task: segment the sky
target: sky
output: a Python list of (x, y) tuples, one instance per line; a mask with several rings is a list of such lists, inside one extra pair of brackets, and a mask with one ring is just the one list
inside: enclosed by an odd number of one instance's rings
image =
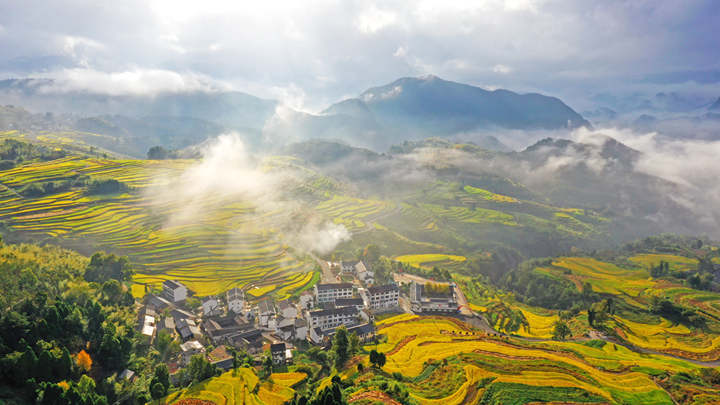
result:
[(234, 89), (267, 98), (278, 99), (295, 108), (315, 112), (343, 98), (355, 96), (370, 87), (386, 84), (400, 77), (434, 74), (443, 78), (489, 88), (506, 88), (521, 92), (535, 91), (560, 97), (578, 109), (593, 107), (591, 100), (599, 94), (690, 90), (709, 99), (720, 97), (720, 2), (713, 0), (574, 0), (570, 1), (528, 0), (313, 1), (157, 0), (100, 1), (96, 0), (0, 0), (0, 77), (46, 77), (58, 79), (68, 87), (103, 93), (151, 93), (167, 91)]

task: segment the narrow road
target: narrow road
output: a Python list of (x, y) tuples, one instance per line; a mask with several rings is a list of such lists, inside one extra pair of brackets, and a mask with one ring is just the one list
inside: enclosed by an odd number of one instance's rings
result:
[(314, 253), (308, 253), (318, 264), (321, 267), (322, 273), (321, 281), (324, 283), (333, 283), (337, 282), (337, 279), (330, 269), (329, 263), (313, 254)]

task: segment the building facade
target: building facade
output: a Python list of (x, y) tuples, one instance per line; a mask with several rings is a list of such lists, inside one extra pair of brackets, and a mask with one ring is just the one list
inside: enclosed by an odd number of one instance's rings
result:
[(315, 290), (316, 300), (319, 304), (329, 302), (333, 302), (339, 298), (351, 298), (353, 294), (352, 283), (332, 283), (330, 284), (316, 284), (314, 288)]
[(399, 300), (400, 292), (398, 287), (393, 284), (386, 284), (388, 285), (375, 286), (367, 288), (367, 294), (370, 308), (374, 310), (384, 310), (397, 307), (399, 306)]

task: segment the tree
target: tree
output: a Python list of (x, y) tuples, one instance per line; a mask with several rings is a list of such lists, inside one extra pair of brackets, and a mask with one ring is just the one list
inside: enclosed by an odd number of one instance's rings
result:
[(86, 269), (84, 277), (86, 281), (102, 283), (110, 279), (114, 279), (120, 281), (128, 281), (132, 278), (133, 271), (130, 265), (128, 258), (124, 256), (120, 257), (113, 254), (106, 255), (104, 252), (96, 252), (91, 258), (91, 260)]
[(198, 382), (207, 379), (216, 375), (217, 368), (213, 365), (201, 354), (197, 354), (192, 356), (189, 364), (187, 370), (189, 378), (194, 382)]
[(358, 353), (360, 349), (360, 340), (356, 333), (354, 332), (349, 335), (349, 347), (348, 351), (349, 355), (350, 356), (354, 355)]
[(167, 150), (160, 146), (153, 146), (148, 150), (147, 154), (147, 158), (151, 160), (160, 160), (167, 159), (168, 155), (168, 154)]
[(347, 361), (349, 357), (349, 351), (348, 353), (349, 343), (347, 334), (347, 330), (344, 326), (340, 326), (336, 331), (332, 344), (332, 350), (334, 354), (335, 368), (339, 370), (344, 366)]
[(161, 383), (157, 382), (156, 382), (152, 384), (151, 383), (150, 393), (152, 398), (155, 399), (159, 399), (165, 396), (166, 392), (165, 388)]
[(373, 349), (370, 353), (369, 359), (371, 363), (374, 367), (381, 368), (385, 365), (386, 361), (386, 357), (384, 353), (380, 353)]
[(263, 361), (263, 366), (261, 378), (264, 379), (269, 378), (273, 371), (273, 363), (272, 358), (270, 355), (266, 355)]
[(592, 308), (590, 308), (587, 310), (588, 314), (588, 323), (590, 327), (594, 327), (595, 316), (596, 314), (594, 309)]
[(91, 357), (85, 350), (81, 350), (76, 356), (76, 363), (80, 369), (86, 372), (89, 372), (92, 366), (93, 361), (92, 361)]
[(564, 340), (571, 335), (571, 331), (567, 324), (563, 321), (559, 320), (555, 322), (553, 332), (553, 339)]
[(166, 395), (171, 385), (170, 380), (169, 371), (167, 365), (161, 362), (155, 369), (154, 376), (151, 382), (151, 386), (156, 383), (160, 383), (163, 388), (163, 396)]

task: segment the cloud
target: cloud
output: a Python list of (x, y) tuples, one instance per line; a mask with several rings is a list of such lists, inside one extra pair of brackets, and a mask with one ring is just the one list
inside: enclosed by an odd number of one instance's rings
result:
[(356, 26), (360, 32), (367, 34), (373, 34), (395, 23), (397, 19), (396, 14), (390, 11), (378, 9), (377, 7), (371, 6), (370, 8), (362, 12), (358, 17), (356, 22)]
[[(4, 27), (0, 44), (0, 74), (13, 77), (45, 74), (70, 66), (104, 72), (126, 72), (136, 70), (186, 72), (232, 84), (236, 88), (270, 98), (274, 87), (288, 88), (293, 84), (305, 92), (304, 105), (317, 110), (347, 94), (359, 94), (367, 88), (390, 82), (399, 77), (432, 73), (451, 80), (508, 88), (519, 91), (538, 91), (580, 102), (594, 91), (620, 90), (650, 74), (692, 70), (716, 70), (720, 51), (713, 40), (717, 30), (718, 3), (711, 0), (687, 0), (680, 6), (674, 0), (662, 0), (632, 4), (619, 0), (558, 2), (522, 0), (452, 1), (440, 0), (372, 2), (360, 1), (267, 2), (250, 5), (239, 2), (211, 0), (205, 2), (156, 0), (150, 2), (135, 0), (105, 4), (84, 0), (72, 1), (49, 0), (40, 7), (26, 7), (21, 1), (0, 3), (0, 26)], [(500, 74), (492, 69), (499, 62), (512, 69), (512, 75)]]
[(511, 72), (513, 70), (509, 67), (501, 64), (498, 64), (493, 67), (493, 72), (503, 74), (507, 74)]
[[(273, 232), (281, 243), (291, 246), (302, 253), (311, 252), (322, 254), (330, 252), (340, 243), (350, 239), (350, 232), (342, 225), (335, 224), (322, 217), (308, 214), (303, 203), (287, 195), (306, 181), (307, 173), (289, 168), (269, 169), (262, 159), (249, 154), (238, 133), (222, 134), (202, 148), (203, 158), (197, 163), (190, 166), (177, 176), (167, 177), (159, 174), (145, 194), (153, 203), (151, 207), (157, 214), (165, 217), (164, 227), (175, 227), (202, 223), (222, 212), (227, 215), (227, 205), (239, 205), (247, 207), (238, 220), (228, 218), (228, 223), (240, 223), (241, 228), (236, 231)], [(234, 243), (231, 237), (226, 243)], [(161, 207), (164, 211), (158, 212)]]
[(52, 83), (42, 85), (39, 89), (40, 92), (51, 93), (60, 93), (73, 91), (113, 95), (154, 95), (160, 93), (176, 93), (202, 91), (207, 92), (222, 90), (228, 90), (229, 86), (199, 74), (191, 73), (181, 74), (173, 71), (157, 69), (139, 69), (117, 72), (104, 72), (91, 69), (78, 68), (74, 69), (65, 69), (55, 73), (43, 76), (54, 79)]

